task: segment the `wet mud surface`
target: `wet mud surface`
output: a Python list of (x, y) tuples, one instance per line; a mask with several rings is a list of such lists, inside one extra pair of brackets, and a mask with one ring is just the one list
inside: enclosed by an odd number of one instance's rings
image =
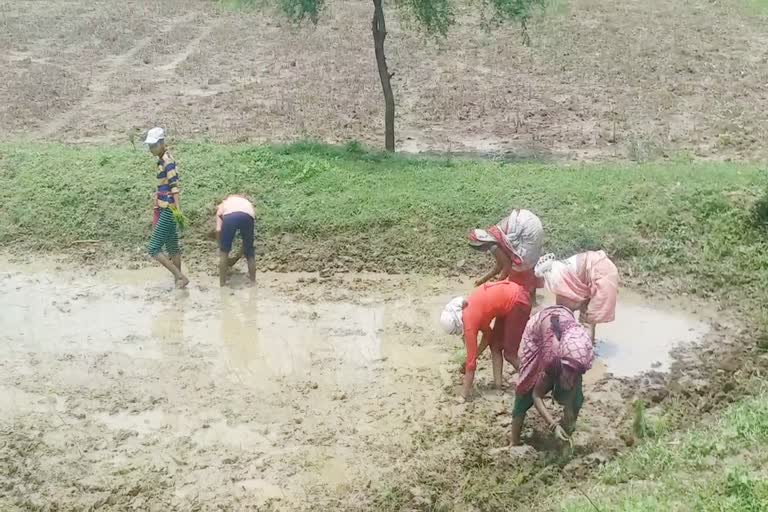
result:
[[(188, 291), (173, 290), (167, 276), (157, 268), (105, 272), (49, 262), (33, 267), (0, 261), (0, 307), (3, 325), (0, 334), (0, 465), (9, 469), (0, 476), (0, 510), (43, 508), (55, 503), (59, 510), (85, 510), (103, 507), (114, 510), (307, 509), (349, 495), (390, 477), (408, 464), (422, 437), (439, 426), (460, 423), (466, 428), (508, 428), (515, 375), (506, 369), (507, 392), (491, 390), (490, 360), (479, 362), (478, 395), (470, 404), (457, 403), (461, 341), (441, 334), (436, 320), (445, 301), (472, 288), (466, 280), (409, 275), (346, 274), (342, 277), (319, 278), (312, 274), (259, 274), (256, 287), (247, 287), (243, 275), (234, 275), (232, 288), (219, 289), (211, 278), (196, 276)], [(672, 307), (652, 308), (632, 292), (623, 292), (616, 323), (598, 330), (600, 357), (586, 379), (586, 402), (574, 441), (587, 462), (623, 447), (630, 401), (639, 394), (668, 396), (665, 370), (698, 364), (690, 355), (708, 350), (691, 345), (713, 336), (712, 323)], [(555, 445), (532, 415), (524, 438), (541, 452)], [(689, 390), (709, 382), (689, 377), (682, 387)], [(673, 360), (669, 351), (684, 355)]]

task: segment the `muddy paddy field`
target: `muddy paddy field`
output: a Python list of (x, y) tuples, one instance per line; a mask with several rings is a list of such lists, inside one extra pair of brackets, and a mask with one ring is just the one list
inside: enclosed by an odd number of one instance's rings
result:
[[(549, 165), (392, 157), (321, 146), (270, 147), (185, 144), (178, 146), (188, 227), (184, 234), (185, 264), (193, 283), (187, 292), (173, 290), (170, 277), (147, 261), (152, 161), (144, 152), (123, 146), (0, 145), (0, 238), (7, 249), (0, 265), (0, 390), (4, 415), (0, 420), (1, 510), (480, 510), (590, 511), (584, 492), (608, 511), (631, 499), (646, 501), (625, 510), (687, 510), (703, 496), (716, 504), (730, 501), (734, 481), (758, 482), (768, 456), (768, 402), (761, 400), (767, 360), (762, 316), (768, 277), (764, 261), (768, 243), (754, 216), (763, 198), (763, 172), (754, 165), (713, 163), (568, 168)], [(505, 394), (492, 390), (489, 360), (479, 362), (478, 396), (467, 405), (457, 401), (461, 342), (438, 331), (438, 313), (449, 297), (472, 290), (471, 281), (488, 269), (488, 256), (466, 248), (466, 227), (496, 222), (516, 202), (540, 212), (547, 231), (547, 249), (562, 255), (598, 247), (610, 253), (621, 267), (622, 285), (616, 323), (598, 328), (598, 358), (588, 377), (586, 400), (571, 447), (556, 443), (536, 414), (530, 414), (524, 434), (525, 449), (507, 450), (514, 374), (507, 373)], [(215, 275), (215, 246), (205, 238), (218, 196), (225, 190), (245, 191), (257, 204), (257, 286), (246, 288), (240, 267), (230, 288), (219, 289)], [(742, 503), (768, 503), (749, 496), (724, 511), (745, 510)], [(109, 197), (109, 209), (87, 197)]]
[[(0, 1), (0, 381), (0, 511), (399, 510), (434, 511), (558, 510), (567, 512), (677, 510), (768, 510), (768, 403), (764, 377), (768, 372), (768, 264), (768, 184), (763, 166), (768, 108), (765, 13), (756, 2), (573, 0), (559, 3), (529, 24), (532, 46), (522, 47), (516, 26), (485, 32), (476, 13), (460, 8), (460, 22), (446, 40), (425, 39), (391, 11), (386, 55), (395, 77), (398, 157), (369, 152), (358, 145), (268, 144), (304, 140), (381, 147), (383, 112), (369, 32), (370, 4), (330, 1), (317, 27), (294, 27), (272, 12), (239, 10), (206, 0)], [(556, 443), (534, 412), (527, 420), (523, 448), (507, 450), (515, 374), (507, 371), (505, 392), (491, 389), (490, 360), (480, 361), (476, 397), (467, 404), (457, 400), (463, 347), (438, 331), (438, 312), (450, 297), (467, 291), (489, 262), (466, 248), (466, 229), (488, 225), (521, 205), (540, 214), (547, 232), (547, 249), (561, 256), (603, 248), (621, 268), (622, 286), (616, 323), (598, 327), (598, 350), (572, 447)], [(142, 131), (157, 124), (167, 128), (182, 176), (185, 258), (193, 283), (187, 291), (173, 290), (168, 276), (146, 260), (154, 164), (139, 142)], [(203, 239), (218, 200), (232, 191), (247, 194), (256, 203), (259, 271), (256, 287), (247, 287), (239, 269), (230, 288), (220, 289), (213, 275), (215, 248)], [(453, 158), (463, 153), (531, 159)]]
[[(439, 332), (436, 319), (444, 302), (456, 293), (471, 290), (469, 279), (346, 273), (320, 279), (315, 273), (259, 274), (257, 286), (247, 288), (243, 274), (235, 275), (233, 288), (220, 289), (209, 276), (197, 275), (188, 291), (172, 290), (165, 274), (158, 269), (110, 270), (75, 265), (69, 260), (48, 259), (31, 266), (5, 258), (0, 275), (0, 307), (2, 311), (0, 394), (2, 409), (0, 459), (10, 471), (2, 475), (2, 510), (241, 510), (254, 509), (365, 508), (367, 491), (412, 470), (420, 457), (453, 459), (479, 456), (504, 463), (533, 464), (568, 452), (547, 435), (532, 413), (524, 437), (534, 448), (504, 451), (515, 375), (508, 372), (506, 393), (491, 389), (490, 360), (479, 362), (478, 396), (468, 404), (458, 403), (460, 344)], [(584, 474), (632, 444), (632, 400), (643, 395), (658, 403), (668, 395), (665, 373), (673, 369), (697, 398), (711, 383), (686, 376), (712, 338), (714, 318), (701, 310), (694, 315), (691, 304), (649, 300), (623, 289), (616, 323), (599, 330), (598, 359), (586, 378), (586, 400), (567, 470)], [(435, 499), (413, 481), (411, 506), (420, 509)], [(467, 431), (442, 439), (429, 439), (445, 429)], [(475, 430), (487, 437), (474, 446)]]

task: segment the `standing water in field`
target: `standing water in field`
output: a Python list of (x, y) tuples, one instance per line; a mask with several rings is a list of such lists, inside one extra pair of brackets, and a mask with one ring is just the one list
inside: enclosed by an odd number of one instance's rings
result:
[[(242, 276), (234, 276), (234, 288), (220, 289), (213, 280), (197, 276), (188, 291), (172, 290), (162, 269), (98, 272), (64, 266), (16, 267), (7, 262), (0, 263), (0, 311), (4, 311), (0, 339), (0, 404), (5, 414), (0, 423), (0, 443), (34, 463), (41, 482), (29, 499), (43, 503), (52, 498), (86, 509), (99, 493), (119, 494), (119, 506), (144, 508), (150, 502), (185, 508), (196, 502), (227, 507), (273, 503), (286, 510), (305, 505), (317, 492), (332, 493), (381, 478), (413, 455), (415, 439), (429, 426), (468, 417), (479, 422), (489, 421), (479, 411), (490, 404), (507, 411), (512, 396), (490, 392), (490, 361), (479, 360), (477, 382), (482, 398), (471, 413), (455, 403), (454, 386), (460, 381), (453, 355), (461, 344), (441, 334), (436, 320), (447, 298), (472, 287), (466, 282), (421, 276), (346, 275), (326, 280), (299, 274), (261, 274), (255, 287), (244, 287)], [(703, 337), (707, 324), (682, 314), (649, 308), (638, 296), (622, 291), (615, 323), (598, 326), (599, 358), (588, 377), (584, 417), (597, 424), (622, 412), (621, 398), (598, 383), (606, 373), (627, 376), (669, 365), (671, 348)], [(136, 494), (120, 491), (126, 485), (142, 489)], [(92, 489), (71, 497), (71, 488)]]
[(620, 295), (615, 322), (597, 325), (597, 356), (612, 374), (618, 377), (631, 377), (652, 369), (664, 372), (669, 370), (672, 361), (671, 350), (680, 345), (693, 343), (703, 338), (709, 331), (709, 324), (685, 313), (651, 308), (636, 294), (623, 290)]

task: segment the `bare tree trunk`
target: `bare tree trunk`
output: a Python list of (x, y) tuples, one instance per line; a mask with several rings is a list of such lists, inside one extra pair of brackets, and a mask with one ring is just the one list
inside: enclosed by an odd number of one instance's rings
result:
[(394, 97), (391, 84), (391, 79), (394, 73), (389, 73), (384, 52), (384, 44), (387, 33), (386, 30), (383, 8), (382, 4), (383, 0), (373, 0), (374, 7), (374, 11), (372, 23), (372, 31), (375, 48), (375, 55), (385, 101), (385, 147), (388, 152), (395, 152), (394, 124), (395, 120), (395, 106)]

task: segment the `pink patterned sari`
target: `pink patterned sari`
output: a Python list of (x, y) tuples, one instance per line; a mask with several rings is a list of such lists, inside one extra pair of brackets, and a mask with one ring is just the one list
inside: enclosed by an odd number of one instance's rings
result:
[(548, 288), (557, 295), (579, 304), (586, 304), (584, 320), (594, 324), (612, 322), (615, 318), (615, 312), (618, 294), (619, 280), (619, 275), (617, 267), (608, 257), (604, 251), (589, 251), (572, 256), (562, 263), (558, 263), (558, 271), (549, 272), (545, 278)]
[[(576, 319), (572, 311), (562, 306), (550, 306), (531, 317), (525, 329), (519, 351), (520, 367), (516, 391), (517, 395), (524, 395), (532, 391), (541, 376), (546, 372), (552, 372), (569, 380), (585, 373), (592, 367), (593, 345), (588, 332)], [(561, 337), (558, 339), (551, 320), (554, 315), (559, 319)]]

